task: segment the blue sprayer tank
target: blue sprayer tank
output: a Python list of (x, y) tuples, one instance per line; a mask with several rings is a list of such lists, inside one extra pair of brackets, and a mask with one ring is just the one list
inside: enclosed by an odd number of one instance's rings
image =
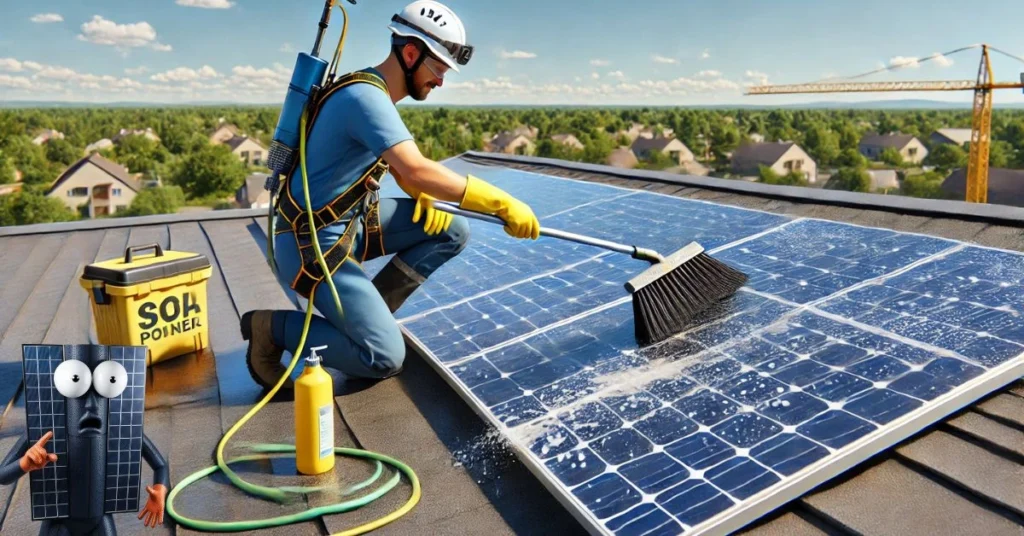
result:
[(299, 52), (268, 156), (268, 165), (272, 172), (271, 178), (287, 173), (294, 163), (299, 144), (300, 119), (308, 101), (313, 87), (321, 85), (328, 67), (328, 61), (306, 53)]

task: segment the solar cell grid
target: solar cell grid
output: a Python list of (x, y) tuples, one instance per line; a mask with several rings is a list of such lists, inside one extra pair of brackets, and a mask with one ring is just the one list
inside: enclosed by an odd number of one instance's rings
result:
[[(496, 261), (484, 254), (527, 246), (508, 239), (498, 228), (473, 222), (472, 269), (453, 265), (450, 273), (423, 286), (420, 306), (398, 312), (406, 332), (469, 403), (475, 406), (508, 436), (527, 463), (594, 532), (621, 534), (697, 532), (739, 527), (848, 466), (889, 445), (1024, 372), (1023, 256), (931, 237), (808, 219), (800, 219), (635, 191), (563, 209), (541, 223), (604, 238), (654, 247), (667, 254), (694, 240), (751, 276), (747, 288), (700, 316), (687, 332), (658, 346), (641, 349), (634, 344), (631, 301), (620, 285), (647, 265), (617, 255), (561, 243), (534, 243), (552, 254), (520, 251), (497, 262), (517, 266), (495, 285), (459, 288), (449, 282)], [(522, 179), (526, 202), (543, 189), (601, 193), (617, 189), (504, 170), (493, 174), (507, 185)]]

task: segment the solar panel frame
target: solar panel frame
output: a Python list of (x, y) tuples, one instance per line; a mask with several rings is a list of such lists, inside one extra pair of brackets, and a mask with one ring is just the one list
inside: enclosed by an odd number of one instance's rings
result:
[[(1018, 355), (935, 397), (915, 410), (904, 413), (844, 446), (840, 451), (821, 458), (786, 477), (782, 481), (750, 495), (737, 504), (689, 528), (687, 534), (719, 533), (737, 530), (877, 453), (916, 433), (922, 428), (1023, 375), (1024, 360)], [(825, 304), (839, 295), (846, 295), (868, 286), (876, 279), (905, 273), (968, 247), (992, 250), (1015, 255), (1020, 254), (930, 237), (922, 234), (885, 231), (896, 237), (922, 237), (929, 240), (939, 240), (950, 247), (928, 253), (916, 261), (839, 288), (823, 295), (802, 297), (795, 302), (788, 302), (797, 312), (812, 310), (826, 318), (843, 318), (832, 313), (815, 309), (817, 305)], [(539, 456), (532, 452), (529, 445), (515, 443), (513, 447), (523, 462), (552, 494), (593, 534), (607, 534), (609, 529), (589, 514), (588, 507), (564, 485)], [(427, 361), (473, 409), (483, 419), (504, 432), (510, 431), (488, 404), (455, 372), (454, 367), (472, 361), (470, 357), (442, 363), (402, 319), (402, 328), (412, 344), (427, 357)], [(659, 508), (649, 509), (650, 504), (641, 502), (641, 506), (631, 506), (603, 522), (620, 527), (627, 522), (622, 518), (635, 513), (634, 519), (652, 523), (652, 528), (667, 526)], [(796, 218), (757, 234), (724, 245), (710, 253), (728, 250), (801, 222), (820, 222), (825, 225), (835, 225), (850, 229), (875, 229), (868, 227), (808, 218)], [(558, 323), (569, 326), (577, 320), (626, 303), (629, 298), (621, 298)], [(417, 319), (429, 314), (430, 310), (417, 312)], [(523, 341), (531, 335), (527, 334), (518, 338)], [(570, 180), (541, 175), (556, 180)], [(484, 376), (494, 372), (480, 371)], [(581, 189), (589, 186), (578, 182)], [(550, 331), (549, 325), (539, 330)]]

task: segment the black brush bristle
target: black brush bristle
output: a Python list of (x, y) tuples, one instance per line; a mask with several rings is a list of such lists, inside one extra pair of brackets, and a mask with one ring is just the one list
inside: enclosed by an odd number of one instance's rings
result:
[(684, 330), (695, 316), (726, 297), (733, 294), (747, 282), (747, 275), (711, 257), (705, 253), (701, 253), (633, 293), (633, 303), (636, 337), (639, 344), (644, 346), (662, 341)]

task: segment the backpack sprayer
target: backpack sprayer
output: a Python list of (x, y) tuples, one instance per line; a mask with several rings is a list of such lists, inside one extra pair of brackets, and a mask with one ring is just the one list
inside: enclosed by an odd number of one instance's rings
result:
[[(338, 447), (332, 449), (334, 455), (344, 455), (375, 460), (375, 476), (341, 491), (343, 497), (373, 485), (383, 474), (382, 461), (399, 470), (389, 480), (365, 495), (339, 503), (324, 505), (293, 514), (258, 520), (219, 522), (192, 519), (181, 515), (173, 508), (173, 499), (187, 486), (219, 470), (237, 487), (253, 495), (282, 503), (294, 502), (309, 494), (328, 490), (324, 487), (273, 487), (257, 485), (244, 481), (228, 466), (232, 463), (267, 458), (269, 453), (296, 456), (297, 446), (284, 444), (250, 444), (249, 449), (263, 454), (242, 456), (225, 462), (224, 450), (231, 437), (275, 396), (294, 369), (304, 348), (313, 312), (313, 305), (311, 300), (307, 305), (305, 321), (299, 344), (286, 371), (267, 395), (232, 427), (219, 442), (216, 453), (217, 465), (192, 473), (173, 488), (166, 500), (166, 508), (169, 515), (182, 525), (196, 530), (222, 532), (260, 529), (312, 520), (321, 516), (341, 513), (359, 508), (385, 495), (399, 483), (402, 473), (409, 478), (412, 489), (411, 497), (403, 506), (384, 517), (338, 534), (342, 536), (351, 536), (372, 531), (405, 515), (418, 503), (421, 493), (419, 481), (412, 469), (400, 461), (381, 454), (363, 450)], [(264, 186), (271, 194), (267, 228), (268, 236), (267, 259), (276, 276), (277, 271), (273, 250), (273, 232), (276, 216), (274, 199), (280, 186), (280, 176), (291, 173), (298, 154), (306, 206), (311, 207), (306, 169), (305, 141), (310, 102), (316, 103), (318, 93), (334, 81), (347, 30), (348, 16), (339, 0), (326, 0), (312, 54), (299, 53), (268, 156), (268, 164), (271, 172)], [(331, 11), (336, 6), (341, 9), (344, 19), (343, 29), (329, 71), (327, 62), (319, 57), (320, 47), (330, 19)], [(321, 442), (333, 442), (333, 437), (316, 437), (300, 432), (297, 438), (306, 450), (322, 448)], [(331, 469), (332, 463), (304, 464), (301, 455), (296, 465), (300, 472), (317, 473)], [(315, 231), (310, 233), (318, 261), (325, 273), (329, 273)], [(342, 312), (340, 300), (331, 278), (325, 277), (337, 307)], [(334, 395), (317, 387), (314, 391), (321, 402)], [(302, 425), (311, 423), (316, 416), (296, 419)], [(311, 211), (306, 209), (311, 229), (316, 229)], [(315, 351), (324, 347), (317, 347), (309, 358), (318, 362)], [(351, 4), (356, 5), (356, 0), (346, 0)]]

